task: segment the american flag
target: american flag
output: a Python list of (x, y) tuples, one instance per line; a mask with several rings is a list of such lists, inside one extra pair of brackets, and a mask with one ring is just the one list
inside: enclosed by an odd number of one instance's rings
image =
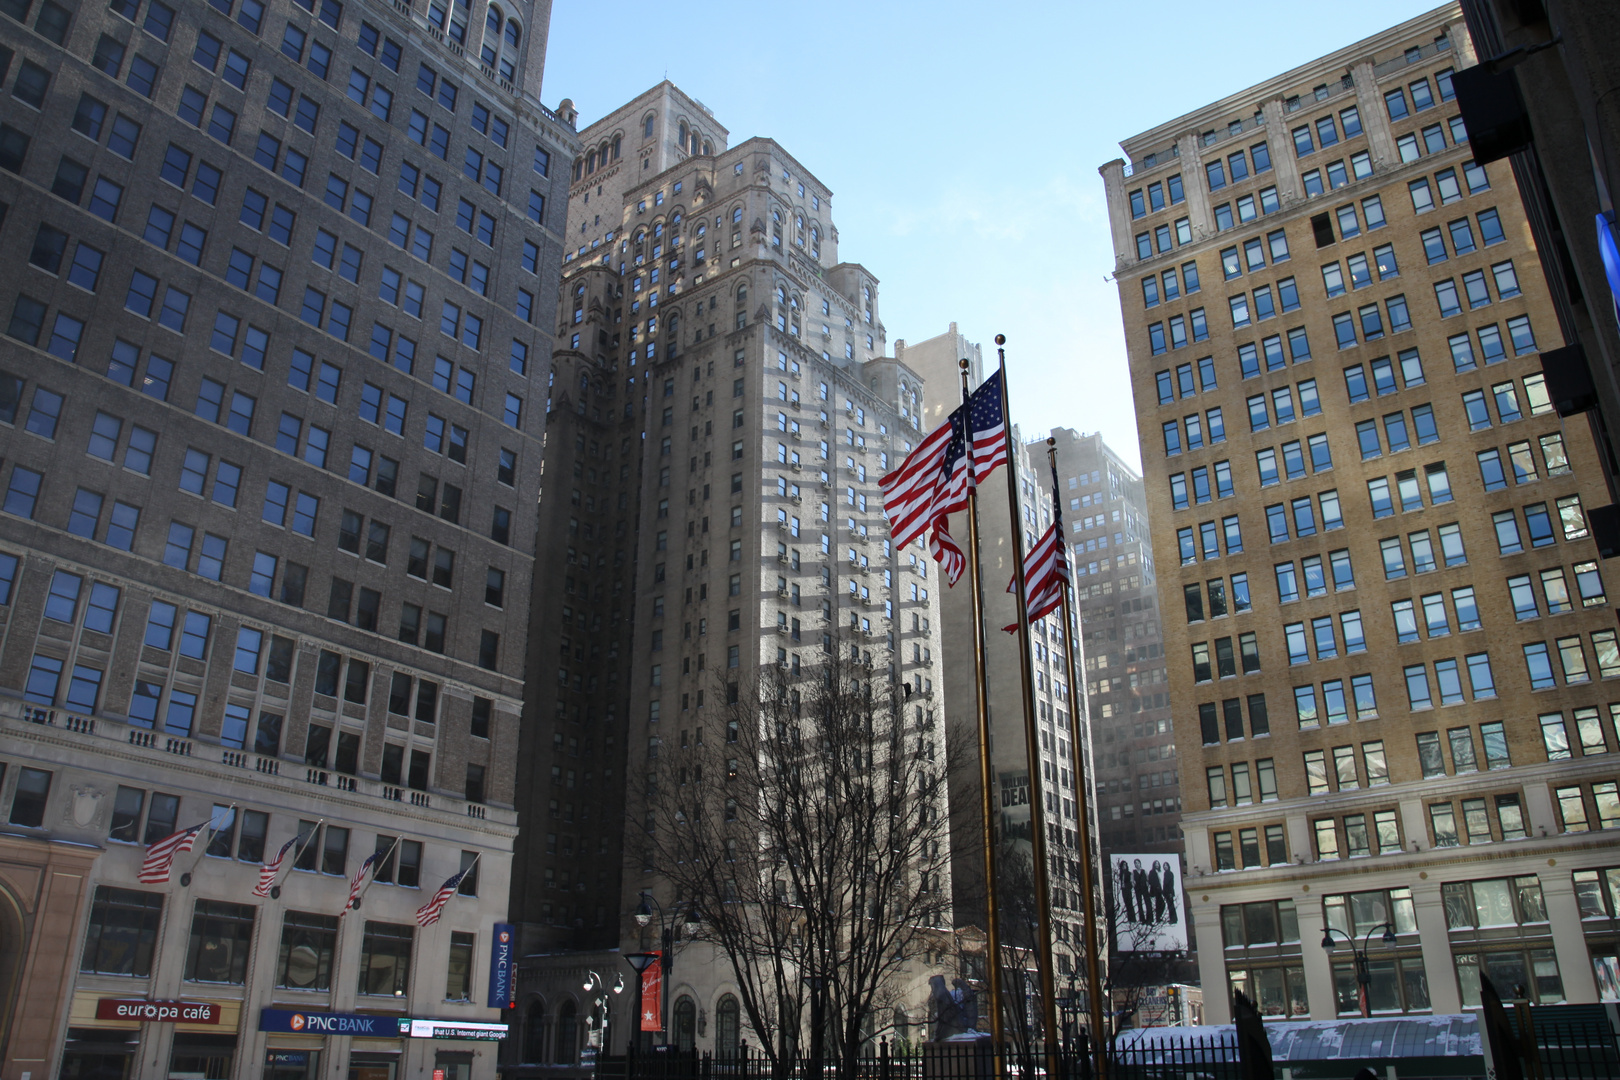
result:
[(938, 490), (946, 475), (944, 468), (947, 452), (952, 444), (956, 417), (955, 413), (925, 438), (905, 459), (898, 468), (880, 478), (879, 485), (884, 501), (884, 512), (890, 523), (891, 538), (896, 548), (902, 548), (924, 534), (935, 516), (933, 512)]
[(1007, 459), (1001, 370), (985, 382), (907, 457), (898, 469), (880, 479), (885, 512), (891, 523), (891, 538), (899, 548), (931, 530), (930, 551), (941, 564), (950, 585), (954, 585), (965, 568), (967, 560), (947, 529), (947, 515), (967, 508), (967, 493)]
[(354, 908), (361, 892), (366, 875), (383, 853), (382, 851), (373, 851), (363, 862), (352, 880), (348, 898), (344, 910), (341, 914), (346, 914), (348, 910)]
[(282, 846), (274, 860), (261, 866), (258, 882), (252, 894), (259, 897), (267, 897), (271, 888), (282, 866), (287, 853), (300, 841), (301, 837), (295, 835)]
[(438, 921), (445, 906), (457, 890), (463, 879), (471, 871), (471, 866), (453, 875), (444, 882), (429, 901), (416, 911), (416, 922), (421, 926), (428, 926)]
[[(1028, 618), (1033, 623), (1061, 606), (1064, 590), (1068, 585), (1069, 577), (1061, 517), (1038, 540), (1025, 557), (1025, 578)], [(1018, 632), (1018, 623), (1003, 628), (1008, 632)], [(1013, 592), (1016, 588), (1016, 576), (1009, 584), (1007, 592)]]
[(1007, 463), (1006, 425), (1003, 407), (1003, 369), (999, 370), (972, 392), (966, 405), (972, 433), (971, 470), (966, 468), (967, 461), (949, 461), (952, 489), (959, 485), (976, 486), (998, 467)]
[(210, 822), (204, 821), (194, 826), (173, 833), (150, 845), (138, 874), (138, 880), (144, 884), (160, 884), (169, 882), (172, 865), (177, 855), (192, 850), (201, 832)]

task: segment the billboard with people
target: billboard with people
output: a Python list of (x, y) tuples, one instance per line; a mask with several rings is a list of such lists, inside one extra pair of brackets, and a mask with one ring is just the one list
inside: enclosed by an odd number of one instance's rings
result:
[(1112, 906), (1111, 916), (1117, 952), (1183, 953), (1188, 947), (1187, 919), (1182, 892), (1179, 858), (1173, 854), (1125, 854), (1108, 856)]

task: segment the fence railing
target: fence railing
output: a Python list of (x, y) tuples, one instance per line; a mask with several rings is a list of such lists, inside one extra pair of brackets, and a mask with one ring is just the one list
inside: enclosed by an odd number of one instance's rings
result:
[[(803, 1054), (777, 1060), (745, 1042), (730, 1055), (670, 1048), (597, 1057), (595, 1071), (600, 1080), (1036, 1080), (1051, 1075), (1043, 1047), (1004, 1046), (998, 1051), (986, 1040), (948, 1043), (910, 1044), (880, 1040), (863, 1049), (862, 1055), (847, 1061), (824, 1054), (820, 1063)], [(1107, 1076), (1124, 1080), (1196, 1076), (1203, 1080), (1240, 1080), (1235, 1037), (1189, 1038), (1175, 1045), (1113, 1047), (1105, 1051)], [(1097, 1075), (1096, 1062), (1085, 1046), (1071, 1043), (1058, 1050), (1056, 1080), (1088, 1080)]]

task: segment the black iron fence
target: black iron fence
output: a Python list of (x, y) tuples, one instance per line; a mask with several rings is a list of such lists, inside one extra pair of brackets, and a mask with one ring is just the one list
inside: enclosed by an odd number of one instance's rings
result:
[[(600, 1056), (595, 1063), (599, 1080), (1036, 1080), (1055, 1075), (1042, 1047), (1005, 1046), (998, 1051), (987, 1040), (917, 1045), (878, 1040), (852, 1061), (825, 1059), (818, 1063), (805, 1056), (774, 1060), (758, 1048), (743, 1044), (731, 1056), (669, 1049)], [(1235, 1037), (1225, 1036), (1184, 1039), (1175, 1045), (1115, 1047), (1105, 1051), (1107, 1076), (1119, 1080), (1186, 1080), (1240, 1080)], [(1055, 1080), (1090, 1080), (1098, 1075), (1097, 1062), (1085, 1046), (1070, 1044), (1057, 1051)]]

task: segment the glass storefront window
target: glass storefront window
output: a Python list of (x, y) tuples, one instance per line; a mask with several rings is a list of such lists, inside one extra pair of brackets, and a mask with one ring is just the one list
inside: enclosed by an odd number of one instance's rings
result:
[(120, 1030), (68, 1028), (60, 1080), (125, 1080), (132, 1075), (134, 1058), (139, 1048), (139, 1029)]
[(1537, 1004), (1559, 1003), (1564, 1000), (1563, 986), (1554, 951), (1550, 949), (1510, 950), (1454, 953), (1454, 961), (1462, 1002), (1465, 1008), (1480, 1006), (1480, 977), (1482, 973), (1489, 978), (1504, 999), (1524, 997)]
[(231, 1075), (231, 1066), (236, 1046), (236, 1038), (232, 1035), (176, 1033), (173, 1038), (169, 1075), (182, 1074), (204, 1080), (227, 1080)]
[(1310, 1016), (1302, 966), (1270, 966), (1249, 968), (1229, 968), (1230, 989), (1240, 991), (1253, 1000), (1263, 1017), (1281, 1019)]
[(399, 1063), (399, 1055), (370, 1053), (351, 1052), (346, 1080), (395, 1080)]
[(319, 1080), (321, 1051), (313, 1049), (268, 1047), (266, 1054), (266, 1062), (262, 1080)]

